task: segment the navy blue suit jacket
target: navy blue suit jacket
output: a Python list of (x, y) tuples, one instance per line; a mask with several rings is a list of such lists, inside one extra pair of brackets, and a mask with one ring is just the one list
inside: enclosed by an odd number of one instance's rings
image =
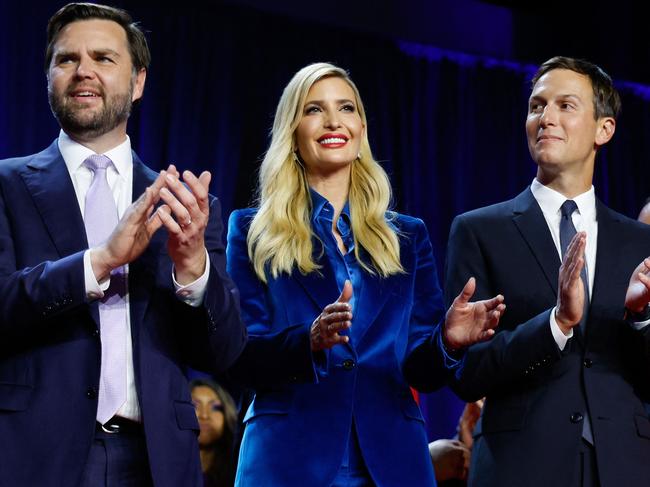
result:
[[(75, 486), (79, 481), (94, 434), (100, 367), (100, 342), (97, 304), (86, 302), (82, 253), (88, 248), (83, 222), (70, 177), (56, 142), (38, 155), (0, 161), (0, 437), (5, 446), (0, 457), (0, 486)], [(129, 301), (136, 388), (142, 413), (150, 464), (155, 486), (202, 486), (196, 438), (198, 427), (184, 372), (187, 365), (212, 372), (229, 366), (243, 348), (246, 332), (239, 317), (236, 289), (226, 273), (219, 203), (213, 197), (205, 242), (210, 256), (210, 276), (203, 305), (195, 309), (183, 303), (175, 295), (171, 277), (172, 263), (166, 250), (166, 231), (158, 231), (144, 254), (129, 266)], [(137, 198), (157, 176), (134, 156), (133, 195)]]
[(249, 331), (249, 342), (231, 372), (255, 389), (256, 395), (245, 419), (246, 427), (240, 453), (237, 481), (238, 486), (330, 486), (339, 469), (353, 418), (364, 459), (375, 482), (379, 487), (398, 486), (435, 485), (423, 419), (408, 385), (431, 391), (445, 383), (446, 371), (442, 353), (438, 346), (438, 335), (444, 312), (432, 249), (425, 227), (421, 220), (397, 214), (394, 223), (400, 233), (401, 261), (406, 272), (386, 278), (366, 276), (362, 289), (358, 290), (352, 325), (356, 339), (334, 347), (319, 358), (310, 352), (309, 327), (325, 306), (336, 300), (340, 292), (331, 263), (320, 253), (316, 241), (314, 255), (321, 267), (320, 271), (304, 275), (295, 270), (291, 275), (269, 276), (266, 286), (257, 278), (248, 259), (246, 235), (255, 210), (235, 211), (231, 216), (228, 233), (228, 270), (240, 289), (243, 317)]
[(450, 232), (446, 270), (446, 299), (449, 303), (471, 275), (477, 278), (476, 299), (484, 299), (499, 293), (504, 295), (507, 308), (494, 337), (489, 341), (470, 347), (453, 388), (467, 401), (487, 396), (482, 416), (476, 428), (469, 484), (489, 487), (570, 485), (576, 470), (585, 409), (590, 413), (601, 485), (607, 487), (650, 485), (650, 425), (641, 400), (650, 382), (650, 371), (646, 362), (648, 333), (636, 332), (623, 320), (625, 294), (632, 271), (650, 252), (650, 228), (614, 212), (597, 200), (598, 237), (595, 275), (585, 335), (578, 328), (562, 353), (550, 333), (549, 314), (556, 303), (560, 259), (542, 212), (528, 188), (513, 200), (460, 215), (454, 221)]

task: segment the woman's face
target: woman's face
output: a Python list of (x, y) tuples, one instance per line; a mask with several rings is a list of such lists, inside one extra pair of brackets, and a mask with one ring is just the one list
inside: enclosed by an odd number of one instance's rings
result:
[(193, 388), (191, 394), (192, 400), (195, 406), (200, 428), (200, 432), (198, 440), (201, 447), (206, 447), (212, 445), (222, 436), (224, 427), (224, 420), (223, 405), (215, 392), (212, 388), (205, 386), (198, 386)]
[(326, 173), (346, 167), (358, 157), (360, 144), (365, 128), (360, 117), (353, 89), (345, 80), (339, 77), (327, 77), (313, 84), (308, 93), (302, 112), (302, 117), (296, 130), (296, 137), (298, 152), (309, 173)]

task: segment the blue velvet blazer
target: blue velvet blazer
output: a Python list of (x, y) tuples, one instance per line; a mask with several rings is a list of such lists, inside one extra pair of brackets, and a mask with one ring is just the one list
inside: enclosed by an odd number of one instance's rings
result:
[[(340, 292), (331, 265), (325, 257), (317, 258), (321, 270), (304, 276), (298, 271), (277, 278), (267, 275), (267, 284), (263, 284), (254, 273), (247, 254), (246, 236), (255, 209), (233, 211), (229, 224), (227, 254), (228, 271), (240, 290), (243, 318), (249, 333), (249, 343), (231, 371), (235, 376), (255, 389), (255, 397), (245, 417), (246, 428), (240, 454), (236, 486), (329, 486), (339, 470), (353, 419), (355, 424), (361, 449), (370, 474), (378, 486), (431, 486), (435, 483), (422, 416), (408, 386), (430, 391), (443, 385), (448, 368), (438, 340), (444, 311), (432, 249), (423, 221), (395, 213), (393, 222), (400, 234), (401, 258), (405, 273), (385, 278), (367, 275), (357, 300), (352, 323), (357, 340), (319, 354), (311, 354), (309, 338), (310, 325), (326, 305), (336, 300)], [(320, 254), (316, 241), (315, 258)]]

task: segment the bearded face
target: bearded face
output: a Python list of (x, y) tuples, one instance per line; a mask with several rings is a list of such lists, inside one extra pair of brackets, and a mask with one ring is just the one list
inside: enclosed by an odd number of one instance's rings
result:
[(126, 132), (126, 124), (133, 102), (141, 97), (146, 73), (144, 69), (138, 71), (134, 69), (125, 30), (116, 22), (100, 19), (75, 21), (63, 27), (57, 36), (47, 77), (48, 83), (48, 98), (53, 113), (62, 128), (68, 135), (84, 140), (93, 139), (112, 132), (121, 134)]
[(84, 81), (74, 82), (61, 93), (48, 86), (48, 97), (51, 110), (65, 133), (82, 135), (86, 138), (94, 138), (106, 134), (128, 119), (131, 111), (134, 80), (132, 79), (126, 91), (109, 94), (100, 86), (93, 86)]

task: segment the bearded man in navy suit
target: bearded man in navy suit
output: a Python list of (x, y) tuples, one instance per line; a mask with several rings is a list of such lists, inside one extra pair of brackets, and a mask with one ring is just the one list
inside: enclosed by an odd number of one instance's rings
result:
[(595, 197), (592, 181), (596, 152), (613, 137), (621, 101), (609, 76), (596, 66), (585, 61), (556, 56), (543, 64), (534, 77), (526, 124), (529, 150), (539, 169), (530, 187), (514, 199), (458, 216), (452, 226), (449, 241), (445, 291), (448, 303), (470, 275), (477, 278), (476, 300), (502, 292), (509, 306), (492, 341), (470, 346), (453, 388), (470, 402), (486, 396), (484, 410), (475, 430), (469, 485), (482, 487), (537, 486), (650, 486), (650, 424), (642, 403), (650, 380), (647, 356), (649, 336), (648, 287), (650, 228), (609, 209)]
[(57, 140), (37, 155), (0, 161), (0, 436), (7, 447), (0, 458), (0, 486), (202, 486), (197, 440), (198, 426), (185, 375), (186, 366), (213, 371), (225, 369), (236, 359), (245, 344), (246, 332), (240, 318), (236, 288), (226, 273), (219, 202), (208, 194), (209, 172), (196, 176), (187, 171), (181, 176), (173, 165), (158, 174), (147, 168), (131, 150), (126, 128), (132, 104), (142, 96), (150, 56), (145, 37), (126, 12), (97, 4), (68, 4), (49, 20), (46, 65), (50, 106), (62, 129)]

